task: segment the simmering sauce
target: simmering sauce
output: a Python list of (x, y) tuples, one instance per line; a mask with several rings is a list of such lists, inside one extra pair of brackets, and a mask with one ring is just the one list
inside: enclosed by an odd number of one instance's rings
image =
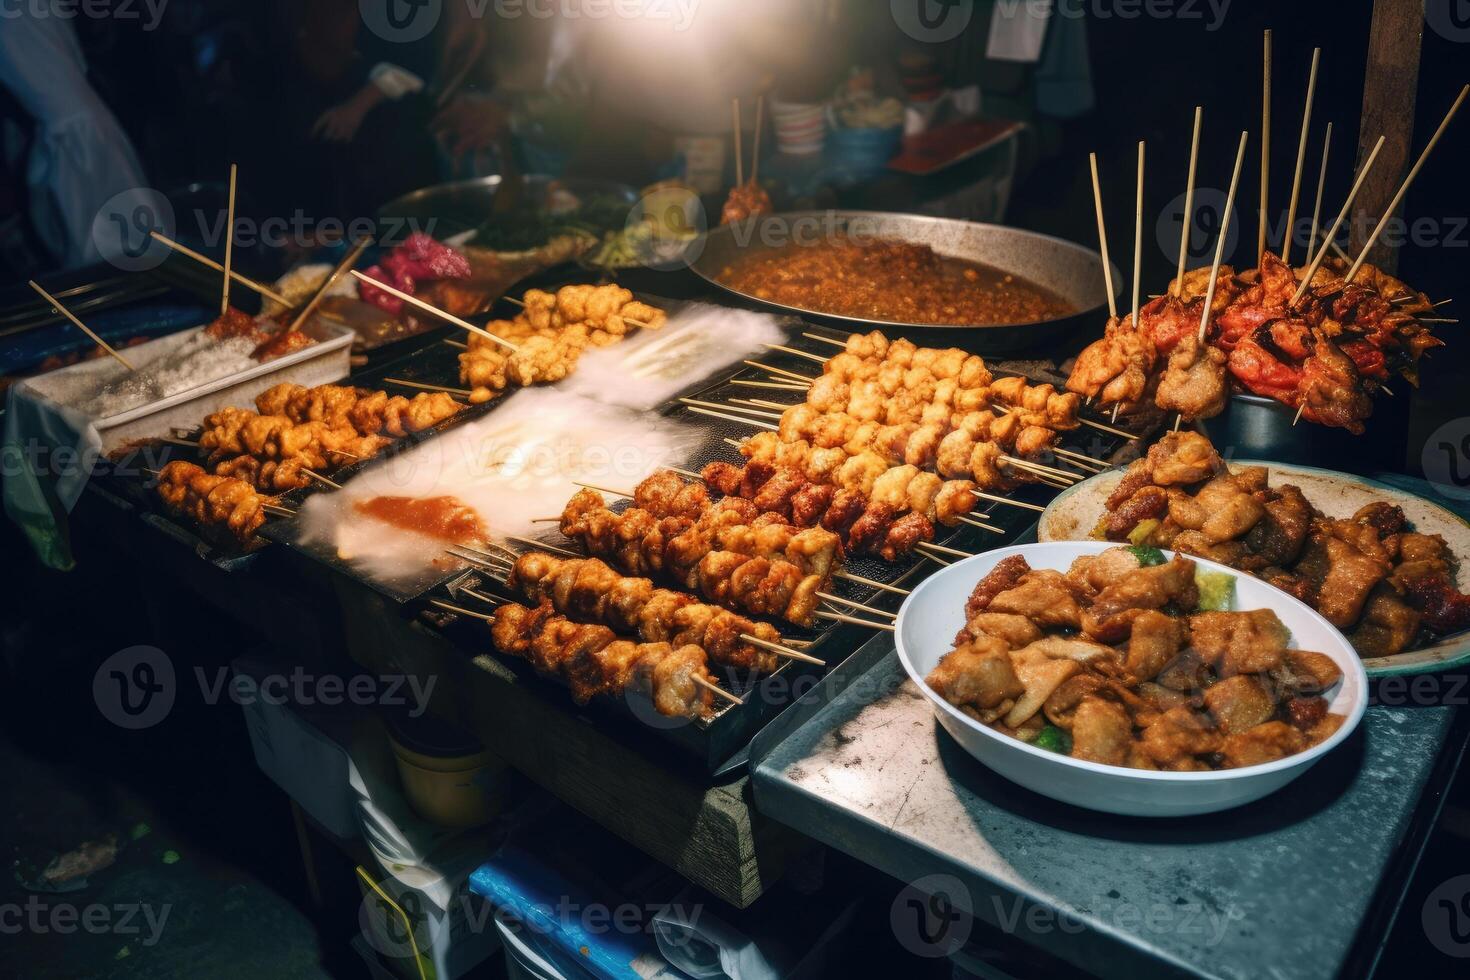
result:
[(483, 543), (487, 537), (487, 532), (478, 514), (454, 496), (420, 498), (393, 496), (382, 496), (354, 503), (355, 509), (362, 514), (398, 528), (439, 540), (464, 545)]
[(723, 269), (718, 278), (724, 284), (765, 301), (843, 316), (911, 323), (980, 326), (1037, 322), (1071, 314), (1077, 311), (1054, 293), (1026, 280), (981, 263), (940, 255), (927, 245), (887, 240), (863, 241), (840, 239), (811, 245), (790, 244), (782, 248), (744, 255)]

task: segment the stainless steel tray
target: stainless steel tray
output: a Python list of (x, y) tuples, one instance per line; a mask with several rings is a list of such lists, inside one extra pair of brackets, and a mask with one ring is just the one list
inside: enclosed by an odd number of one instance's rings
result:
[[(698, 239), (690, 246), (690, 269), (719, 289), (758, 305), (800, 315), (836, 326), (865, 330), (875, 326), (909, 337), (919, 343), (962, 347), (984, 353), (1012, 352), (1039, 348), (1088, 326), (1096, 328), (1107, 300), (1101, 257), (1096, 251), (1065, 240), (1004, 226), (909, 214), (837, 210), (793, 212), (765, 216), (752, 222), (721, 226)], [(978, 262), (1026, 279), (1058, 295), (1077, 311), (1069, 316), (1046, 321), (988, 326), (923, 324), (852, 317), (815, 309), (768, 302), (725, 285), (718, 277), (725, 266), (749, 251), (765, 251), (772, 242), (795, 241), (798, 227), (820, 236), (849, 233), (929, 245), (939, 254)], [(1124, 281), (1114, 268), (1114, 284)]]
[[(102, 438), (102, 454), (108, 454), (130, 442), (168, 436), (173, 427), (194, 428), (206, 415), (225, 407), (252, 407), (254, 396), (281, 382), (294, 382), (308, 387), (340, 380), (350, 373), (350, 349), (356, 333), (344, 326), (316, 320), (305, 329), (319, 342), (293, 353), (111, 417), (93, 422)], [(85, 374), (99, 380), (125, 372), (120, 365), (106, 358), (71, 365), (17, 384), (16, 395), (59, 404), (54, 394), (66, 380)], [(142, 366), (180, 346), (198, 333), (202, 326), (128, 348), (126, 355), (133, 364)]]

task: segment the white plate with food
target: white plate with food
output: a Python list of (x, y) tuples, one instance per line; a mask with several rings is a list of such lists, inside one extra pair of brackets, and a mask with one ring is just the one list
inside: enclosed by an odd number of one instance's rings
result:
[(1367, 707), (1367, 679), (1360, 660), (1342, 634), (1309, 606), (1266, 583), (1215, 563), (1149, 549), (1081, 541), (1000, 548), (947, 567), (918, 586), (899, 611), (895, 640), (902, 667), (928, 699), (941, 725), (975, 758), (1007, 779), (1048, 797), (1091, 809), (1133, 816), (1177, 817), (1219, 811), (1252, 802), (1288, 784), (1352, 734)]
[[(1300, 465), (1231, 459), (1229, 474), (1263, 504), (1259, 507), (1236, 496), (1236, 487), (1218, 485), (1206, 491), (1221, 462), (1201, 436), (1186, 432), (1165, 438), (1126, 472), (1107, 472), (1071, 488), (1053, 500), (1038, 522), (1040, 541), (1119, 539), (1178, 549), (1264, 576), (1323, 612), (1357, 647), (1370, 677), (1434, 672), (1470, 664), (1470, 600), (1456, 597), (1470, 586), (1470, 574), (1456, 559), (1470, 554), (1470, 525), (1452, 512), (1412, 493), (1368, 479)], [(1282, 528), (1303, 499), (1316, 514), (1306, 527), (1297, 527), (1296, 551), (1282, 535)], [(1178, 499), (1180, 489), (1195, 501)], [(1179, 525), (1201, 524), (1198, 530)]]

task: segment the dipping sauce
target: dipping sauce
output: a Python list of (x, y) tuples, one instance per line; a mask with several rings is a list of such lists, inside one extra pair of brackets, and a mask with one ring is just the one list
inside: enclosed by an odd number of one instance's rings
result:
[(465, 545), (483, 543), (488, 535), (479, 515), (456, 497), (446, 496), (427, 498), (392, 496), (382, 496), (354, 503), (357, 512), (397, 528), (438, 540)]
[(981, 326), (1028, 323), (1058, 318), (1077, 312), (1074, 307), (1043, 287), (995, 268), (972, 261), (938, 255), (929, 245), (887, 240), (857, 242), (841, 239), (812, 245), (793, 245), (743, 256), (720, 271), (719, 281), (741, 292), (769, 302), (842, 316), (908, 323)]

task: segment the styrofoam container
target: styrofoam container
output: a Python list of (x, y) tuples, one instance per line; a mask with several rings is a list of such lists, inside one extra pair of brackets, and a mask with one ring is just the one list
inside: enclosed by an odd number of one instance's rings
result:
[[(169, 436), (173, 428), (196, 428), (205, 416), (226, 407), (252, 407), (255, 396), (281, 382), (292, 382), (309, 387), (338, 381), (350, 373), (351, 347), (356, 334), (350, 327), (316, 319), (304, 331), (318, 340), (316, 344), (168, 397), (95, 422), (104, 455), (132, 441)], [(19, 383), (16, 394), (65, 405), (56, 393), (75, 386), (78, 378), (90, 376), (99, 384), (126, 371), (110, 357), (76, 363)], [(139, 369), (167, 355), (199, 333), (202, 326), (125, 349), (125, 357)]]
[(1073, 758), (1033, 746), (979, 723), (936, 694), (923, 680), (952, 648), (953, 637), (965, 623), (964, 606), (976, 583), (1006, 557), (1022, 554), (1032, 568), (1066, 570), (1077, 557), (1101, 552), (1117, 545), (1105, 542), (1058, 542), (1001, 548), (962, 561), (940, 571), (915, 588), (898, 613), (895, 642), (902, 667), (928, 699), (939, 722), (969, 754), (1000, 775), (1035, 792), (1077, 806), (1130, 816), (1177, 817), (1220, 811), (1258, 800), (1294, 780), (1353, 733), (1367, 708), (1367, 681), (1363, 666), (1346, 638), (1314, 610), (1281, 590), (1222, 565), (1188, 556), (1203, 568), (1227, 573), (1236, 577), (1236, 611), (1271, 608), (1291, 633), (1290, 648), (1320, 652), (1334, 659), (1344, 675), (1329, 693), (1329, 710), (1347, 718), (1331, 737), (1303, 752), (1262, 765), (1208, 772), (1163, 772), (1116, 767)]

